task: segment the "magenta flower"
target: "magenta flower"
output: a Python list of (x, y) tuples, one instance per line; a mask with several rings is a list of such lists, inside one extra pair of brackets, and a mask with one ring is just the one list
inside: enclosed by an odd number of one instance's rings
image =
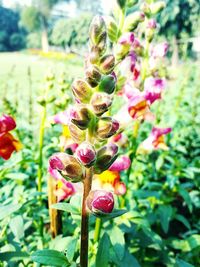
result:
[(16, 124), (14, 120), (11, 116), (5, 114), (1, 117), (0, 118), (0, 134), (11, 131), (12, 130), (16, 128)]
[(121, 71), (122, 75), (127, 76), (131, 75), (133, 72), (136, 64), (137, 58), (137, 57), (134, 51), (131, 51), (125, 58), (121, 63), (120, 66), (120, 73)]
[(161, 94), (164, 89), (165, 89), (166, 85), (166, 81), (165, 79), (150, 77), (149, 77), (145, 80), (144, 87), (144, 93), (145, 99), (149, 101), (150, 103), (151, 104), (157, 100), (157, 99), (161, 99)]
[(165, 57), (165, 56), (167, 53), (169, 48), (169, 44), (166, 42), (158, 44), (152, 49), (151, 55), (155, 58), (161, 58)]
[(59, 124), (68, 125), (70, 123), (71, 119), (71, 114), (70, 116), (71, 111), (72, 110), (68, 109), (62, 112), (57, 113), (53, 118), (53, 120), (55, 124)]
[(114, 198), (112, 193), (104, 190), (93, 190), (95, 191), (90, 191), (89, 195), (87, 199), (87, 203), (88, 209), (92, 212), (96, 214), (109, 213), (111, 213), (114, 207)]
[(134, 33), (132, 32), (127, 32), (123, 34), (120, 38), (118, 42), (119, 42), (119, 44), (125, 45), (129, 45), (133, 44), (135, 38), (134, 37)]
[(76, 150), (76, 156), (83, 165), (87, 166), (91, 166), (92, 162), (93, 164), (96, 158), (96, 154), (95, 150), (91, 144), (87, 142), (82, 142), (84, 143), (80, 144)]
[(57, 201), (59, 202), (68, 198), (75, 194), (75, 192), (76, 192), (74, 187), (72, 183), (66, 181), (66, 180), (63, 179), (59, 181), (57, 185), (57, 189), (54, 191), (56, 192), (54, 192), (57, 197)]
[(130, 167), (131, 163), (130, 159), (128, 158), (130, 157), (123, 155), (125, 156), (118, 157), (115, 161), (110, 167), (109, 170), (112, 171), (116, 171), (118, 172), (126, 170)]
[(130, 83), (126, 83), (123, 88), (124, 92), (124, 95), (129, 99), (136, 98), (134, 97), (140, 96), (142, 95), (142, 91), (141, 93), (137, 88), (134, 88)]
[(157, 24), (155, 19), (150, 19), (147, 24), (147, 27), (150, 29), (156, 29), (157, 28)]

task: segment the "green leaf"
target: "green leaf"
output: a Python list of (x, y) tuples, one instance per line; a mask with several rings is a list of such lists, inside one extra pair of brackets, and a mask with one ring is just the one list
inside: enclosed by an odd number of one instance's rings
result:
[(123, 259), (125, 251), (125, 245), (124, 234), (119, 227), (115, 226), (114, 226), (111, 231), (110, 234), (111, 243), (112, 243), (114, 250), (118, 259), (121, 260)]
[(169, 228), (169, 224), (172, 214), (173, 211), (171, 206), (167, 205), (162, 205), (164, 206), (160, 206), (158, 210), (160, 218), (162, 228), (165, 233), (167, 233)]
[(184, 261), (180, 259), (177, 259), (176, 262), (176, 267), (194, 267), (196, 266), (192, 265), (191, 264)]
[(55, 203), (57, 204), (53, 204), (51, 207), (51, 208), (60, 210), (75, 214), (78, 214), (76, 215), (80, 214), (80, 210), (77, 209), (70, 204), (68, 203)]
[(117, 2), (120, 8), (123, 9), (126, 5), (126, 0), (117, 0)]
[(7, 173), (5, 176), (5, 178), (12, 179), (12, 180), (16, 180), (23, 181), (29, 178), (29, 176), (27, 174), (23, 173)]
[(24, 237), (24, 226), (23, 219), (21, 215), (18, 215), (16, 216), (10, 220), (10, 223), (9, 223), (11, 230), (16, 238), (19, 240)]
[(108, 234), (106, 233), (105, 232), (101, 239), (99, 243), (98, 251), (97, 252), (96, 263), (96, 267), (108, 267), (109, 255), (110, 244), (110, 240)]
[(192, 211), (192, 202), (189, 194), (183, 187), (179, 187), (179, 191), (178, 189), (180, 195), (181, 195), (188, 207), (191, 213)]
[(20, 209), (22, 205), (20, 204), (10, 204), (2, 206), (0, 208), (0, 220), (4, 219), (5, 218), (15, 212)]
[(74, 255), (76, 251), (76, 248), (78, 239), (76, 238), (71, 238), (71, 240), (66, 249), (66, 256), (70, 263), (73, 259)]
[(46, 250), (41, 250), (34, 252), (31, 256), (32, 261), (37, 262), (44, 265), (56, 266), (65, 267), (70, 266), (68, 261), (66, 257), (60, 252), (55, 250), (51, 250), (45, 249)]
[(15, 261), (20, 260), (26, 258), (30, 257), (29, 256), (29, 254), (25, 252), (15, 251), (11, 252), (10, 251), (6, 252), (1, 252), (0, 255), (0, 261), (7, 261), (5, 262), (11, 261)]
[(191, 227), (189, 221), (183, 216), (179, 214), (178, 213), (175, 217), (175, 219), (183, 223), (185, 226), (186, 227), (189, 229), (191, 229)]
[(112, 213), (106, 214), (100, 214), (102, 215), (96, 214), (92, 214), (96, 217), (98, 217), (102, 219), (112, 219), (120, 216), (128, 212), (126, 211), (128, 210), (120, 209), (115, 209)]
[(120, 263), (119, 266), (128, 267), (134, 266), (135, 267), (141, 267), (139, 263), (136, 258), (127, 251), (126, 250), (124, 257)]

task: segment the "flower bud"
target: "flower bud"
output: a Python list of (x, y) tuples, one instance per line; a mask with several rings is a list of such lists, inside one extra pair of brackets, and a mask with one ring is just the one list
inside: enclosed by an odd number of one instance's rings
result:
[(118, 27), (116, 23), (116, 22), (113, 17), (110, 16), (106, 18), (106, 23), (108, 36), (111, 42), (115, 42), (117, 39)]
[(91, 97), (92, 93), (92, 89), (87, 82), (81, 79), (78, 79), (74, 81), (72, 85), (72, 91), (75, 97), (76, 98), (80, 101), (84, 103), (88, 103)]
[(110, 74), (106, 76), (103, 76), (99, 84), (99, 89), (98, 87), (99, 91), (100, 91), (110, 94), (112, 94), (114, 92), (116, 84), (116, 76), (114, 74)]
[(49, 160), (49, 164), (52, 169), (54, 169), (58, 170), (63, 177), (64, 178), (67, 180), (69, 179), (70, 180), (73, 182), (78, 182), (82, 180), (83, 176), (83, 169), (81, 165), (75, 157), (71, 155), (69, 155), (65, 153), (55, 153)]
[(70, 123), (68, 127), (69, 127), (70, 134), (72, 138), (75, 142), (80, 143), (84, 141), (85, 139), (85, 132), (79, 129), (77, 126), (72, 123)]
[(100, 61), (100, 70), (101, 70), (103, 74), (109, 74), (113, 71), (115, 64), (115, 59), (114, 55), (109, 54), (111, 55), (106, 55), (101, 58)]
[(75, 124), (79, 129), (83, 130), (87, 129), (92, 117), (92, 113), (91, 112), (87, 107), (87, 106), (83, 104), (79, 104), (73, 111), (73, 113), (71, 115), (71, 122)]
[(152, 3), (150, 7), (151, 11), (152, 14), (156, 14), (163, 10), (164, 9), (166, 5), (165, 1), (157, 1), (159, 2)]
[(79, 145), (79, 146), (76, 150), (76, 156), (81, 163), (87, 167), (91, 167), (95, 161), (96, 159), (96, 153), (94, 147), (88, 142), (83, 142), (83, 143)]
[(93, 97), (92, 95), (91, 104), (92, 106), (95, 114), (99, 116), (106, 112), (106, 110), (107, 112), (112, 103), (112, 97), (109, 95), (105, 93), (94, 93)]
[(90, 40), (93, 46), (94, 45), (98, 45), (103, 42), (106, 43), (106, 25), (104, 20), (102, 16), (97, 15), (97, 16), (94, 17), (91, 23), (89, 31)]
[(121, 36), (116, 47), (115, 52), (117, 60), (120, 60), (124, 58), (129, 52), (132, 44), (133, 44), (134, 40), (134, 34), (131, 32), (127, 32)]
[(135, 5), (137, 4), (138, 0), (127, 0), (127, 6), (130, 8)]
[(39, 96), (37, 99), (37, 103), (42, 106), (45, 106), (47, 101), (46, 102), (46, 98), (43, 96)]
[(94, 172), (98, 174), (108, 169), (113, 163), (116, 159), (117, 157), (118, 147), (116, 144), (112, 143), (108, 143), (108, 144), (104, 146), (97, 151), (96, 161), (94, 167)]
[(105, 118), (100, 118), (98, 122), (97, 129), (97, 136), (101, 139), (105, 139), (110, 137), (116, 133), (119, 128), (119, 122), (116, 120), (110, 117), (103, 117)]
[(143, 13), (148, 17), (151, 15), (151, 11), (150, 6), (149, 4), (144, 2), (144, 3), (141, 4), (140, 8)]
[(90, 192), (87, 198), (87, 206), (89, 210), (93, 213), (98, 215), (102, 215), (107, 214), (112, 212), (114, 207), (114, 198), (112, 193), (104, 190), (93, 190), (95, 191), (90, 191)]
[(96, 46), (92, 46), (90, 50), (89, 59), (89, 61), (93, 64), (99, 64), (100, 57), (105, 53), (105, 50), (103, 50)]
[(140, 22), (143, 22), (145, 17), (144, 15), (145, 14), (138, 11), (135, 12), (127, 16), (125, 20), (124, 27), (123, 31), (126, 32), (131, 32), (135, 30)]
[(117, 195), (124, 195), (125, 194), (127, 190), (126, 186), (124, 182), (117, 181), (114, 185), (114, 193)]
[(1, 118), (0, 116), (0, 134), (6, 132), (10, 131), (16, 128), (16, 124), (14, 120), (11, 116), (7, 115), (4, 114)]
[(150, 29), (156, 29), (157, 28), (157, 24), (155, 19), (150, 19), (147, 24), (147, 27)]
[(98, 84), (101, 78), (101, 74), (96, 66), (92, 65), (91, 65), (86, 69), (85, 73), (87, 82), (89, 83), (91, 87), (96, 87)]
[(128, 156), (120, 156), (122, 157), (118, 157), (114, 163), (110, 166), (109, 170), (112, 171), (116, 171), (118, 172), (123, 171), (129, 169), (129, 168), (131, 164), (131, 162)]

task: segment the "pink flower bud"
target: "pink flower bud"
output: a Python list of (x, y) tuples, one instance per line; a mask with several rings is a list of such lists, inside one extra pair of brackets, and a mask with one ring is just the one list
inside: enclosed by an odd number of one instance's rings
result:
[(67, 154), (65, 153), (55, 153), (49, 160), (49, 164), (51, 169), (55, 169), (59, 171), (62, 176), (66, 179), (70, 179), (73, 182), (77, 182), (82, 180), (83, 176), (83, 169), (81, 165), (75, 157)]
[(97, 127), (97, 136), (101, 139), (105, 139), (110, 137), (116, 133), (119, 128), (119, 122), (116, 120), (110, 117), (104, 117), (99, 119)]
[(92, 213), (100, 215), (102, 214), (110, 213), (113, 211), (114, 205), (114, 198), (112, 193), (102, 190), (96, 190), (94, 191), (90, 191), (89, 195), (87, 199), (87, 204), (88, 208)]
[(1, 117), (0, 118), (0, 134), (3, 133), (8, 132), (16, 128), (16, 124), (14, 120), (11, 116), (5, 114)]
[(83, 130), (87, 129), (92, 117), (92, 113), (91, 112), (87, 107), (87, 106), (83, 104), (78, 104), (74, 109), (72, 114), (71, 115), (71, 122), (75, 124), (79, 129)]
[(76, 150), (76, 156), (82, 164), (88, 167), (90, 167), (94, 162), (96, 158), (96, 153), (94, 147), (88, 142), (83, 142), (83, 143), (79, 145), (79, 146)]
[(118, 157), (115, 161), (110, 167), (109, 170), (112, 171), (118, 171), (118, 172), (126, 170), (130, 167), (131, 163), (131, 162), (128, 156), (120, 156), (122, 157)]
[(124, 195), (125, 194), (127, 189), (126, 190), (126, 186), (123, 182), (117, 181), (114, 185), (114, 191), (116, 195)]
[(157, 24), (155, 19), (150, 19), (147, 24), (147, 27), (150, 29), (156, 29), (157, 28)]
[(133, 44), (135, 38), (134, 37), (134, 33), (132, 32), (128, 32), (124, 34), (123, 34), (120, 38), (118, 42), (120, 43), (118, 44), (126, 45), (128, 44), (129, 45)]

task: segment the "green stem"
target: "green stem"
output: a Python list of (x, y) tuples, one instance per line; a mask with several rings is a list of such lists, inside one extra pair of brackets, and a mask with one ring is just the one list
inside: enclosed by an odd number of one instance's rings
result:
[(94, 237), (94, 242), (96, 243), (99, 239), (101, 231), (102, 222), (101, 218), (96, 218), (95, 226)]
[(125, 7), (124, 9), (120, 9), (119, 24), (118, 31), (117, 33), (118, 39), (121, 35), (124, 23), (126, 10), (125, 11)]
[(42, 192), (42, 184), (43, 168), (43, 149), (44, 137), (44, 133), (46, 118), (46, 104), (45, 104), (42, 111), (41, 120), (39, 135), (39, 151), (38, 168), (38, 192)]

